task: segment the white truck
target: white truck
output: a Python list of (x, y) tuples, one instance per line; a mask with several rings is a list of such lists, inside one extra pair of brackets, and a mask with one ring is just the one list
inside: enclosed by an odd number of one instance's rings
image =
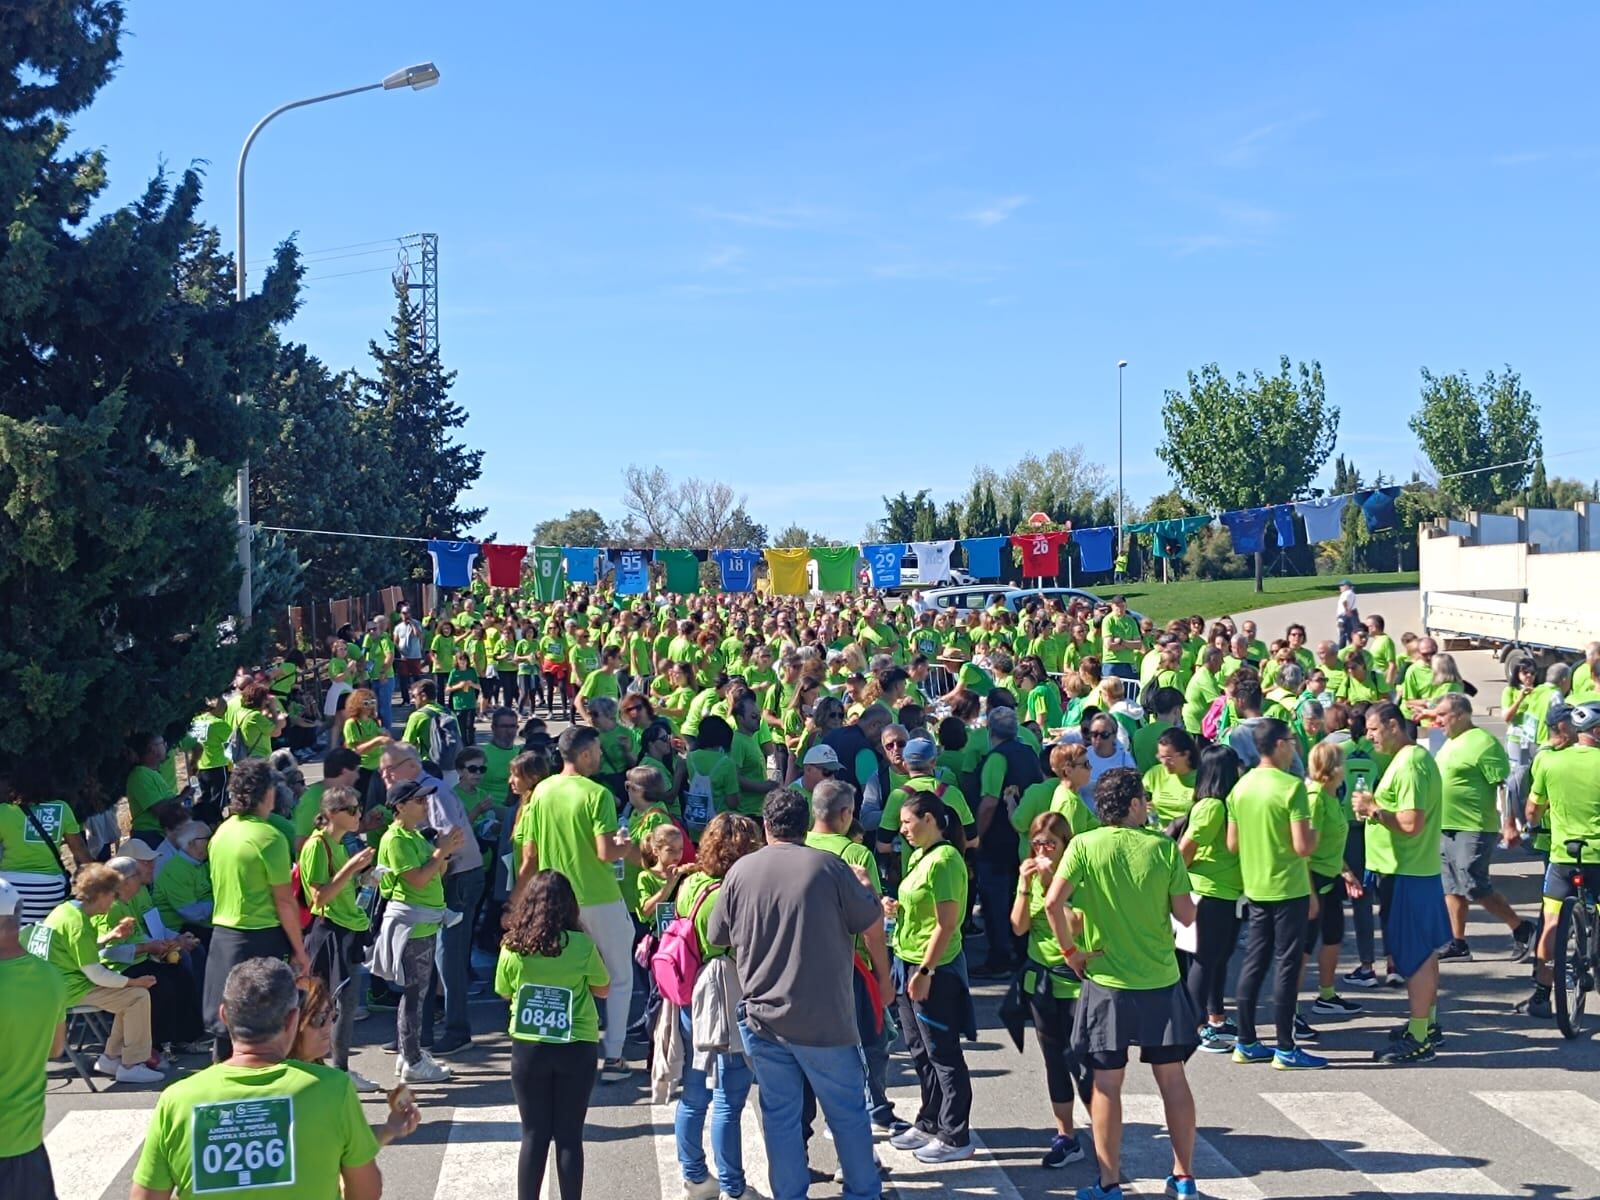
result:
[(1422, 595), (1423, 625), (1429, 635), (1473, 648), (1491, 650), (1505, 667), (1508, 681), (1513, 678), (1518, 664), (1528, 658), (1534, 662), (1542, 679), (1544, 670), (1554, 662), (1581, 663), (1588, 643), (1600, 641), (1600, 611), (1592, 608), (1566, 608), (1459, 593), (1424, 591)]

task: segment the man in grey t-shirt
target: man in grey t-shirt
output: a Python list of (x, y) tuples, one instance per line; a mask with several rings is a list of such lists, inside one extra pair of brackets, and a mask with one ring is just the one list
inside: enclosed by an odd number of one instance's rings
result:
[(873, 1158), (863, 1064), (854, 1014), (854, 936), (861, 934), (875, 960), (884, 953), (880, 904), (871, 889), (839, 857), (803, 846), (808, 820), (806, 799), (787, 789), (771, 792), (762, 808), (768, 846), (730, 868), (708, 922), (707, 941), (732, 948), (744, 999), (741, 1035), (757, 1078), (774, 1200), (796, 1200), (806, 1195), (810, 1179), (800, 1121), (804, 1091), (809, 1084), (832, 1132), (844, 1177), (843, 1200), (876, 1200), (881, 1194), (880, 1178)]

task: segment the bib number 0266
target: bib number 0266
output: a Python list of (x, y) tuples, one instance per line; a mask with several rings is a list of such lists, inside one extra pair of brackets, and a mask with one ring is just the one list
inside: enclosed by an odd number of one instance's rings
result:
[(250, 1188), (289, 1187), (295, 1184), (293, 1096), (277, 1096), (196, 1105), (191, 1113), (193, 1194), (197, 1196), (220, 1194)]

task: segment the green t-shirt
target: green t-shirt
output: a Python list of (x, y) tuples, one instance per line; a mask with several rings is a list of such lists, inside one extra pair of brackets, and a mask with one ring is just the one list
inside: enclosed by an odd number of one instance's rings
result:
[[(435, 701), (417, 708), (409, 715), (401, 736), (402, 741), (413, 746), (424, 759), (430, 758), (432, 751), (431, 741), (432, 723), (435, 717), (451, 715)], [(367, 766), (366, 755), (363, 755), (363, 766)], [(381, 761), (381, 746), (376, 753)], [(372, 766), (377, 767), (376, 759)]]
[(1204, 716), (1221, 692), (1221, 687), (1215, 676), (1203, 667), (1197, 667), (1185, 690), (1185, 703), (1183, 712), (1184, 728), (1192, 734), (1201, 734)]
[(141, 764), (132, 768), (127, 778), (125, 788), (131, 819), (131, 829), (135, 832), (159, 832), (161, 828), (159, 821), (152, 810), (158, 804), (173, 797), (174, 793), (160, 772)]
[(321, 812), (321, 799), (328, 785), (326, 779), (310, 785), (296, 803), (292, 816), (294, 839), (302, 841), (311, 836), (316, 827), (316, 820)]
[(585, 675), (577, 695), (584, 700), (596, 697), (608, 697), (616, 700), (620, 695), (617, 677), (613, 672), (595, 669)]
[[(362, 769), (377, 770), (380, 765), (384, 744), (379, 743), (364, 750), (356, 750), (359, 746), (388, 731), (376, 720), (354, 718), (345, 721), (343, 731), (344, 743), (346, 747), (360, 754)], [(408, 730), (413, 722), (426, 710), (421, 708), (408, 719)], [(423, 727), (425, 731), (427, 718), (423, 718)], [(418, 748), (426, 755), (426, 748)]]
[[(1050, 992), (1056, 998), (1076, 998), (1081, 992), (1081, 983), (1076, 977), (1059, 972), (1065, 967), (1066, 959), (1046, 914), (1047, 890), (1038, 874), (1024, 880), (1019, 877), (1016, 895), (1020, 897), (1026, 893), (1029, 916), (1029, 927), (1027, 937), (1029, 962), (1048, 968), (1056, 968), (1050, 974)], [(1031, 969), (1025, 972), (1023, 980), (1024, 994), (1031, 994), (1037, 985), (1037, 970)]]
[(333, 1200), (339, 1193), (341, 1168), (362, 1166), (376, 1158), (379, 1148), (348, 1074), (328, 1066), (288, 1060), (269, 1066), (249, 1068), (218, 1064), (169, 1085), (159, 1097), (133, 1177), (134, 1184), (154, 1190), (171, 1190), (179, 1200), (220, 1193), (232, 1200), (276, 1200), (291, 1196)]
[(944, 790), (941, 800), (955, 814), (964, 831), (973, 831), (975, 819), (969, 803), (959, 787), (955, 774), (948, 767), (936, 766), (934, 776), (907, 776), (899, 786), (892, 788), (883, 809), (879, 824), (879, 834), (892, 837), (901, 857), (902, 871), (908, 869), (913, 849), (899, 835), (900, 814), (904, 804), (912, 793), (936, 793), (942, 783)]
[(1308, 780), (1305, 785), (1311, 810), (1312, 827), (1317, 835), (1316, 846), (1308, 861), (1311, 872), (1326, 877), (1337, 877), (1341, 874), (1345, 846), (1349, 830), (1349, 816), (1336, 789), (1328, 789), (1315, 780)]
[(262, 818), (246, 814), (225, 819), (210, 841), (208, 862), (214, 901), (213, 926), (244, 930), (275, 928), (280, 923), (271, 888), (291, 882), (291, 845), (274, 826)]
[(347, 930), (364, 931), (370, 927), (370, 917), (357, 903), (358, 884), (353, 878), (338, 892), (329, 904), (320, 906), (313, 901), (310, 885), (324, 886), (347, 865), (349, 856), (340, 839), (326, 829), (313, 834), (302, 847), (298, 862), (306, 904), (314, 914), (324, 916), (335, 924)]
[[(468, 712), (475, 709), (480, 692), (480, 688), (475, 687), (448, 693), (452, 709), (457, 713)], [(477, 670), (470, 666), (466, 668), (458, 668), (450, 670), (446, 683), (446, 691), (461, 683), (479, 684), (480, 678)]]
[(1475, 726), (1445, 741), (1435, 759), (1440, 774), (1443, 791), (1442, 830), (1493, 832), (1499, 830), (1498, 788), (1510, 775), (1509, 758), (1504, 745), (1486, 730)]
[(1087, 960), (1086, 973), (1101, 986), (1131, 990), (1154, 990), (1177, 984), (1179, 977), (1170, 914), (1170, 897), (1191, 892), (1191, 881), (1174, 842), (1152, 829), (1103, 826), (1073, 838), (1058, 873), (1072, 882), (1074, 890), (1069, 902), (1084, 914), (1083, 949), (1103, 952)]
[[(1113, 613), (1105, 617), (1101, 624), (1101, 645), (1107, 645), (1111, 639), (1139, 641), (1141, 637), (1139, 622), (1131, 616), (1118, 617)], [(1142, 651), (1137, 648), (1113, 650), (1107, 649), (1102, 659), (1103, 663), (1131, 665), (1139, 661)]]
[(720, 887), (701, 904), (697, 913), (695, 907), (701, 896), (715, 885), (720, 885), (721, 881), (703, 872), (696, 872), (684, 878), (679, 887), (676, 900), (676, 913), (685, 919), (694, 913), (694, 923), (703, 960), (729, 954), (729, 947), (716, 945), (708, 940), (707, 933), (709, 919), (720, 895)]
[(68, 900), (59, 905), (31, 930), (25, 947), (34, 957), (46, 960), (60, 972), (65, 988), (65, 1002), (67, 1006), (75, 1005), (95, 987), (82, 972), (82, 966), (100, 961), (97, 935), (92, 918), (85, 913), (79, 900)]
[(1189, 869), (1193, 889), (1197, 894), (1227, 901), (1237, 900), (1243, 893), (1243, 881), (1238, 855), (1226, 845), (1227, 806), (1220, 798), (1211, 797), (1196, 801), (1190, 811), (1187, 835), (1195, 844), (1195, 851)]
[(1306, 862), (1292, 847), (1291, 823), (1311, 820), (1311, 810), (1304, 781), (1264, 762), (1243, 776), (1229, 797), (1230, 818), (1237, 827), (1240, 863), (1245, 895), (1254, 901), (1276, 901), (1309, 895), (1310, 888)]
[[(386, 828), (379, 843), (376, 862), (389, 870), (380, 877), (379, 890), (386, 898), (419, 907), (441, 909), (445, 907), (442, 872), (436, 872), (420, 888), (406, 881), (403, 874), (427, 864), (435, 849), (419, 831), (407, 829), (397, 822)], [(413, 925), (408, 941), (421, 939), (437, 932), (440, 928), (437, 922)]]
[(957, 682), (967, 691), (979, 697), (986, 697), (996, 686), (990, 673), (971, 661), (962, 662), (957, 671)]
[(1579, 744), (1558, 751), (1546, 750), (1536, 755), (1532, 764), (1532, 797), (1550, 808), (1543, 821), (1550, 832), (1550, 861), (1560, 864), (1571, 864), (1576, 860), (1566, 849), (1566, 841), (1582, 839), (1585, 843), (1583, 856), (1586, 863), (1600, 863), (1600, 748)]
[(1028, 717), (1039, 724), (1041, 731), (1047, 732), (1061, 727), (1061, 715), (1060, 690), (1052, 683), (1046, 682), (1038, 685), (1030, 690), (1026, 698), (1026, 710)]
[(32, 1152), (41, 1145), (45, 1114), (46, 1064), (57, 1026), (64, 1018), (67, 988), (60, 972), (34, 955), (26, 953), (0, 960), (0, 993), (6, 1000), (0, 1007), (0, 1044), (5, 1046), (0, 1062), (0, 1160), (11, 1159)]
[(1147, 773), (1158, 764), (1157, 745), (1162, 734), (1172, 727), (1169, 723), (1152, 719), (1150, 723), (1139, 726), (1130, 736), (1130, 749), (1140, 773)]
[(1143, 778), (1145, 788), (1150, 798), (1156, 822), (1163, 826), (1189, 813), (1193, 805), (1194, 786), (1197, 773), (1192, 771), (1182, 775), (1174, 774), (1158, 763), (1146, 771)]
[(961, 855), (950, 843), (941, 841), (933, 846), (915, 851), (911, 856), (898, 891), (898, 906), (894, 935), (894, 953), (901, 960), (915, 966), (921, 964), (938, 931), (937, 906), (940, 902), (955, 902), (958, 911), (957, 924), (937, 965), (942, 966), (952, 962), (962, 951), (962, 932), (960, 923), (965, 914), (968, 889), (968, 870)]
[(509, 1033), (513, 1040), (544, 1043), (597, 1043), (599, 1039), (598, 1015), (592, 988), (609, 986), (611, 978), (593, 941), (582, 931), (566, 932), (559, 955), (523, 955), (503, 946), (500, 951), (495, 974), (495, 992), (510, 1001)]
[(171, 856), (161, 867), (154, 881), (152, 891), (158, 912), (167, 929), (180, 930), (187, 924), (208, 928), (211, 920), (193, 921), (183, 917), (179, 909), (213, 898), (208, 864), (191, 858), (182, 851)]
[(867, 846), (856, 842), (846, 835), (811, 831), (805, 836), (805, 845), (810, 848), (821, 850), (839, 857), (848, 864), (863, 867), (872, 882), (873, 891), (882, 894), (882, 885), (875, 856)]
[(671, 593), (686, 595), (698, 593), (700, 589), (700, 564), (691, 549), (659, 549), (654, 552), (655, 560), (663, 564), (665, 577), (665, 590)]
[(524, 845), (530, 841), (536, 848), (539, 867), (559, 871), (571, 883), (580, 907), (593, 907), (622, 899), (615, 866), (600, 859), (595, 850), (596, 836), (615, 834), (619, 827), (616, 801), (604, 786), (583, 776), (562, 774), (545, 779), (536, 787), (530, 802), (524, 805), (517, 821)]
[[(51, 849), (51, 841), (61, 850), (64, 836), (81, 833), (79, 824), (69, 805), (63, 801), (55, 800), (35, 804), (30, 808), (33, 821), (29, 820), (30, 813), (14, 802), (0, 804), (0, 871), (60, 876), (62, 869)], [(49, 840), (42, 836), (35, 823), (42, 827)]]
[(813, 547), (809, 553), (817, 566), (818, 588), (825, 592), (847, 592), (854, 589), (856, 565), (860, 552), (853, 546), (838, 547)]
[(1426, 816), (1424, 828), (1415, 836), (1407, 836), (1375, 822), (1369, 822), (1365, 834), (1366, 866), (1375, 873), (1392, 875), (1435, 876), (1442, 872), (1439, 851), (1443, 804), (1441, 776), (1432, 756), (1421, 746), (1411, 745), (1402, 749), (1388, 765), (1374, 793), (1377, 804), (1391, 812), (1419, 810)]
[(738, 773), (732, 758), (719, 749), (702, 749), (689, 752), (685, 757), (686, 772), (682, 800), (684, 821), (693, 830), (701, 829), (720, 811), (737, 811), (739, 798)]
[(510, 764), (524, 749), (519, 745), (502, 748), (489, 741), (478, 743), (477, 747), (485, 756), (485, 772), (481, 779), (480, 790), (482, 794), (492, 797), (495, 804), (504, 803), (509, 793)]
[(1019, 860), (1030, 856), (1029, 833), (1033, 820), (1047, 812), (1059, 813), (1067, 822), (1072, 836), (1100, 826), (1100, 822), (1078, 795), (1071, 790), (1063, 780), (1048, 778), (1026, 788), (1011, 813), (1011, 822), (1018, 835)]
[(225, 718), (203, 712), (191, 726), (191, 735), (200, 747), (197, 762), (197, 770), (208, 770), (224, 768), (228, 765), (225, 747), (232, 728)]
[[(737, 777), (746, 779), (761, 780), (765, 778), (766, 772), (765, 758), (755, 737), (736, 730), (733, 735), (730, 757)], [(740, 789), (737, 811), (760, 820), (766, 793)]]

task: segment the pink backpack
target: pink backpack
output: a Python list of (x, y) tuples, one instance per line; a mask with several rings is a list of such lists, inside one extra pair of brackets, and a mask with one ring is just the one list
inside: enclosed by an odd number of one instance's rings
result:
[(663, 998), (674, 1005), (686, 1007), (691, 1005), (696, 981), (702, 966), (702, 957), (695, 920), (701, 907), (723, 884), (718, 879), (698, 897), (689, 915), (675, 918), (662, 935), (650, 962), (651, 974)]
[(1212, 703), (1203, 718), (1202, 723), (1202, 733), (1207, 739), (1214, 741), (1218, 738), (1221, 728), (1221, 722), (1226, 710), (1227, 702), (1226, 696), (1218, 696)]

